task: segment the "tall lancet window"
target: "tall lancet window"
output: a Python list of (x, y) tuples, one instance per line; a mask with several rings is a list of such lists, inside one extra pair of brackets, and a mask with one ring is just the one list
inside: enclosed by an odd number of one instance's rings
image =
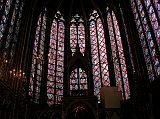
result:
[(61, 99), (63, 95), (63, 72), (64, 68), (63, 64), (64, 60), (64, 31), (65, 29), (64, 24), (64, 20), (60, 12), (58, 11), (56, 14), (54, 19), (53, 20), (51, 28), (50, 37), (49, 53), (48, 56), (48, 75), (47, 88), (48, 104), (51, 105), (55, 104), (59, 104), (61, 103)]
[(2, 51), (4, 54), (4, 58), (7, 59), (12, 59), (15, 52), (15, 49), (17, 41), (19, 30), (21, 19), (22, 14), (23, 2), (22, 0), (3, 0), (5, 1), (1, 1), (0, 10), (0, 52)]
[(35, 39), (33, 49), (32, 60), (32, 64), (30, 77), (30, 81), (29, 94), (32, 98), (34, 102), (39, 103), (40, 91), (41, 82), (42, 78), (42, 66), (44, 62), (44, 44), (45, 38), (46, 22), (46, 16), (45, 11), (44, 11), (40, 13), (39, 18), (37, 24)]
[[(87, 95), (82, 91), (86, 91), (88, 89), (87, 84), (87, 76), (85, 72), (85, 71), (80, 68), (77, 68), (71, 72), (70, 79), (70, 95), (75, 96), (80, 96)], [(76, 92), (77, 90), (78, 92), (79, 93)]]
[(112, 56), (114, 67), (115, 76), (116, 80), (116, 85), (118, 86), (118, 90), (122, 92), (123, 99), (128, 99), (130, 94), (128, 79), (126, 67), (124, 55), (121, 38), (120, 34), (119, 27), (116, 17), (113, 11), (109, 10), (109, 8), (107, 8), (107, 20), (109, 32), (110, 38), (111, 48), (112, 52)]
[(160, 9), (160, 2), (159, 4), (157, 0), (152, 1), (150, 0), (130, 0), (131, 2), (132, 10), (134, 14), (135, 20), (139, 34), (139, 36), (145, 59), (150, 81), (154, 80), (159, 74), (160, 76), (160, 60), (157, 53), (160, 52), (160, 26), (158, 22), (159, 21)]
[(109, 74), (108, 67), (107, 56), (106, 45), (104, 35), (104, 31), (103, 27), (102, 22), (97, 12), (97, 11), (94, 10), (90, 17), (90, 37), (91, 47), (92, 63), (93, 73), (94, 89), (94, 93), (100, 100), (100, 89), (102, 86), (103, 85), (108, 86), (110, 85)]
[(84, 56), (85, 48), (85, 35), (84, 22), (82, 18), (77, 14), (72, 18), (70, 28), (70, 43), (72, 54), (73, 55), (76, 49), (76, 46), (79, 45), (80, 51)]

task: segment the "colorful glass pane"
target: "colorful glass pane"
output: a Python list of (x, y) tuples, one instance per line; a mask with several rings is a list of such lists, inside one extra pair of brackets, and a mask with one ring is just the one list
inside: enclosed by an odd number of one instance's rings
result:
[(80, 51), (84, 56), (85, 48), (85, 35), (84, 22), (81, 17), (77, 14), (72, 18), (71, 22), (70, 31), (70, 43), (72, 54), (72, 56), (75, 52), (77, 44), (78, 46), (79, 44)]
[[(85, 72), (85, 71), (80, 68), (77, 68), (71, 72), (70, 79), (70, 95), (75, 96), (79, 95), (80, 97), (80, 91), (85, 90), (89, 89), (88, 88), (87, 83), (87, 76)], [(74, 92), (75, 90), (79, 91), (78, 94), (73, 94), (73, 90)]]
[(116, 40), (117, 44), (118, 48), (117, 48), (119, 55), (119, 56), (121, 67), (122, 74), (124, 86), (125, 94), (126, 99), (128, 99), (130, 94), (129, 86), (127, 73), (125, 61), (123, 49), (122, 44), (120, 33), (118, 24), (117, 20), (113, 11), (112, 10), (112, 14), (114, 26), (116, 38), (117, 42)]
[(100, 72), (100, 68), (99, 64), (100, 64), (98, 52), (98, 48), (96, 29), (96, 25), (94, 21), (91, 21), (90, 24), (90, 34), (91, 46), (92, 62), (93, 77), (94, 85), (94, 93), (100, 100), (100, 93), (99, 95), (101, 86)]
[(81, 52), (84, 56), (85, 48), (85, 35), (84, 26), (81, 22), (78, 27), (78, 42), (80, 49)]
[(72, 24), (70, 27), (70, 43), (72, 52), (72, 56), (73, 55), (76, 49), (77, 41), (77, 29), (75, 24)]
[(42, 77), (42, 68), (44, 61), (43, 56), (44, 58), (44, 44), (45, 38), (46, 22), (46, 18), (45, 13), (41, 13), (38, 20), (37, 25), (35, 39), (33, 48), (32, 63), (30, 78), (30, 83), (29, 94), (33, 99), (34, 102), (39, 103), (40, 89)]
[(63, 70), (64, 50), (64, 25), (61, 13), (59, 12), (57, 12), (56, 16), (55, 14), (55, 19), (53, 20), (51, 29), (50, 38), (50, 45), (48, 57), (48, 75), (47, 88), (48, 104), (51, 105), (56, 104), (60, 104), (62, 102), (63, 90)]
[(155, 7), (158, 14), (159, 17), (160, 15), (160, 4), (159, 0), (153, 0), (153, 3)]
[[(149, 77), (149, 79), (153, 80), (154, 79), (154, 75), (153, 70), (155, 69), (152, 68), (152, 64), (151, 60), (150, 51), (147, 46), (147, 43), (145, 39), (145, 35), (143, 31), (144, 31), (142, 25), (141, 26), (140, 21), (141, 19), (139, 17), (135, 2), (133, 0), (132, 3), (132, 9), (134, 13), (135, 19), (137, 26), (139, 29), (139, 33), (141, 44), (143, 50), (146, 63), (148, 71)], [(144, 18), (144, 15), (143, 16)]]
[(109, 76), (108, 65), (107, 58), (106, 45), (104, 35), (104, 31), (101, 19), (100, 19), (98, 14), (97, 11), (94, 10), (90, 17), (90, 36), (91, 46), (92, 64), (93, 75), (94, 89), (94, 93), (98, 98), (100, 101), (100, 88), (103, 86), (101, 85), (109, 86), (110, 84)]
[[(156, 55), (156, 51), (155, 44), (151, 35), (151, 31), (149, 26), (148, 25), (147, 21), (148, 19), (146, 18), (144, 9), (142, 5), (141, 1), (137, 0), (138, 1), (131, 0), (132, 9), (135, 17), (135, 19), (137, 26), (140, 38), (141, 44), (143, 49), (144, 55), (145, 58), (148, 71), (149, 77), (151, 81), (154, 80), (156, 75), (160, 75), (160, 63), (157, 56)], [(159, 34), (159, 31), (157, 25), (157, 21), (155, 17), (155, 13), (154, 14), (153, 8), (150, 3), (150, 0), (146, 1), (145, 3), (149, 11), (150, 8), (149, 16), (151, 16), (154, 15), (154, 17), (152, 18), (150, 17), (151, 23), (155, 32), (157, 32)], [(157, 36), (157, 43), (159, 46), (159, 35), (155, 35), (156, 38)], [(154, 28), (153, 24), (154, 23), (155, 23), (154, 25), (156, 25)]]
[(98, 38), (99, 52), (100, 56), (100, 60), (101, 68), (100, 66), (101, 70), (102, 80), (103, 85), (107, 86), (110, 85), (109, 75), (108, 66), (107, 58), (106, 45), (104, 36), (104, 32), (102, 23), (100, 18), (98, 18), (97, 21), (97, 28)]
[[(7, 54), (11, 57), (9, 58), (13, 58), (14, 52), (15, 54), (15, 49), (17, 41), (18, 33), (21, 20), (21, 18), (23, 3), (21, 2), (18, 1), (20, 0), (16, 0), (15, 6), (12, 16), (12, 18), (9, 30), (7, 37), (5, 49), (4, 55), (5, 53)], [(7, 52), (8, 50), (8, 54)]]
[(9, 14), (11, 5), (12, 4), (12, 0), (7, 0), (5, 4), (5, 10), (1, 12), (3, 12), (2, 15), (2, 19), (0, 19), (0, 44), (1, 46), (2, 39), (1, 39), (4, 33), (4, 31), (6, 27), (7, 23), (6, 23), (8, 19)]
[[(152, 5), (150, 0), (144, 0), (145, 6), (147, 10), (151, 23), (153, 29), (155, 34), (156, 40), (157, 38), (157, 43), (159, 47), (160, 50), (160, 26), (158, 25), (158, 21), (156, 16), (155, 13), (155, 12)], [(159, 11), (160, 13), (160, 10)]]
[[(123, 99), (125, 94), (125, 98), (128, 99), (130, 94), (128, 79), (126, 67), (124, 55), (123, 50), (121, 39), (119, 28), (117, 20), (113, 11), (112, 12), (108, 11), (107, 14), (108, 29), (109, 29), (110, 40), (112, 52), (112, 56), (114, 65), (115, 76), (116, 80), (116, 85), (118, 86), (118, 90), (122, 92), (123, 97)], [(123, 90), (124, 87), (124, 92)]]
[[(19, 31), (19, 26), (20, 26), (22, 10), (23, 6), (23, 2), (19, 0), (14, 1), (8, 0), (3, 2), (7, 2), (3, 4), (5, 5), (4, 7), (4, 11), (2, 11), (3, 9), (0, 11), (3, 12), (0, 17), (1, 18), (3, 18), (0, 21), (0, 46), (4, 48), (4, 58), (12, 60), (10, 59), (12, 59), (15, 52), (16, 42), (17, 44), (17, 39)], [(13, 7), (14, 5), (13, 9), (10, 9), (12, 5)], [(10, 15), (10, 19), (8, 19), (9, 17)], [(3, 41), (3, 45), (1, 44)]]

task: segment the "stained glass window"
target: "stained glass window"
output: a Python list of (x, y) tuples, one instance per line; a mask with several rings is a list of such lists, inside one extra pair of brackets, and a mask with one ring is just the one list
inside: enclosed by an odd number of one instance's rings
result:
[[(88, 89), (87, 86), (87, 76), (85, 72), (85, 71), (80, 68), (77, 68), (71, 72), (70, 79), (70, 95), (75, 96), (80, 96), (84, 95), (83, 92), (81, 94), (81, 90), (82, 91), (84, 91)], [(80, 91), (78, 93), (74, 93), (74, 91)]]
[[(159, 0), (153, 0), (153, 3), (155, 7), (158, 14), (159, 17), (160, 15), (160, 4)], [(151, 2), (152, 2), (152, 1), (151, 0)]]
[(94, 93), (100, 100), (100, 89), (102, 86), (103, 85), (108, 86), (110, 85), (109, 74), (108, 67), (107, 56), (106, 45), (104, 35), (104, 31), (101, 19), (100, 19), (98, 14), (97, 11), (94, 10), (90, 17), (90, 35), (91, 47), (92, 63), (93, 75), (94, 89)]
[(85, 46), (85, 35), (84, 22), (82, 18), (77, 14), (72, 18), (71, 22), (70, 31), (70, 43), (72, 52), (72, 56), (74, 54), (76, 47), (76, 45), (79, 45), (80, 51), (84, 56)]
[(61, 103), (61, 99), (63, 95), (63, 72), (64, 50), (64, 24), (63, 22), (64, 20), (60, 12), (57, 12), (53, 21), (52, 24), (50, 35), (50, 42), (48, 58), (48, 75), (47, 88), (48, 104), (50, 105), (55, 104), (59, 104)]
[[(1, 11), (2, 13), (1, 12), (2, 16), (0, 16), (1, 20), (0, 18), (0, 39), (1, 39), (0, 43), (2, 43), (2, 37), (4, 33), (4, 31), (6, 27), (7, 23), (6, 23), (8, 19), (9, 14), (11, 5), (12, 5), (12, 0), (8, 0), (5, 2), (4, 0), (2, 4), (1, 3)], [(2, 8), (6, 8), (4, 9), (2, 9)]]
[[(160, 26), (158, 24), (158, 19), (157, 21), (158, 17), (157, 19), (155, 12), (157, 12), (153, 10), (155, 9), (152, 7), (154, 7), (151, 2), (151, 0), (144, 0), (145, 6), (149, 17), (151, 22), (152, 27), (154, 31), (155, 37), (156, 37), (159, 48), (160, 50)], [(158, 8), (158, 4), (159, 6), (159, 10), (157, 9), (157, 11), (160, 16), (160, 3), (158, 3), (158, 0), (156, 3), (156, 0), (155, 1), (155, 6), (157, 4), (157, 7), (156, 8)], [(141, 4), (139, 0), (138, 2), (138, 6)]]
[(17, 41), (19, 30), (21, 19), (22, 14), (23, 2), (22, 0), (5, 0), (7, 1), (3, 1), (0, 7), (1, 14), (0, 17), (0, 47), (4, 52), (4, 58), (8, 59), (12, 59), (15, 52), (15, 49)]
[(32, 98), (34, 102), (39, 103), (40, 91), (41, 82), (42, 78), (42, 68), (44, 61), (44, 44), (45, 38), (46, 22), (46, 16), (45, 11), (43, 12), (41, 12), (40, 16), (39, 14), (39, 19), (38, 19), (36, 31), (34, 44), (33, 48), (32, 63), (30, 78), (30, 81), (29, 94)]
[[(149, 76), (149, 78), (151, 81), (155, 79), (156, 76), (160, 75), (160, 62), (158, 58), (156, 53), (158, 52), (156, 48), (157, 45), (159, 48), (157, 49), (160, 49), (160, 27), (159, 27), (157, 18), (155, 14), (157, 12), (158, 14), (159, 10), (158, 8), (159, 4), (156, 0), (154, 2), (155, 6), (154, 6), (150, 0), (141, 1), (139, 0), (131, 0), (132, 11), (133, 11), (137, 27), (139, 34), (140, 40), (144, 55), (148, 72)], [(152, 33), (154, 33), (154, 35), (156, 39), (156, 42), (155, 40), (151, 34)], [(156, 5), (157, 11), (154, 11), (153, 6), (154, 8)], [(148, 23), (149, 23), (153, 26), (151, 28)], [(143, 1), (146, 4), (142, 4)], [(146, 16), (147, 14), (148, 16), (148, 17)], [(152, 31), (153, 28), (153, 32)]]
[(128, 79), (126, 67), (124, 55), (122, 44), (119, 28), (117, 20), (115, 15), (113, 11), (110, 11), (108, 8), (107, 10), (107, 20), (109, 32), (111, 47), (112, 52), (112, 56), (114, 68), (115, 75), (116, 81), (116, 85), (118, 86), (118, 90), (122, 92), (123, 99), (128, 99), (130, 94)]

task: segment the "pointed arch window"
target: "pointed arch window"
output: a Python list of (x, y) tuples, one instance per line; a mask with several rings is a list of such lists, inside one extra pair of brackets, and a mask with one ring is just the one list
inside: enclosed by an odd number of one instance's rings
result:
[(50, 35), (49, 53), (48, 56), (48, 75), (47, 88), (48, 104), (50, 105), (55, 104), (59, 104), (61, 103), (61, 99), (63, 95), (63, 77), (64, 63), (63, 65), (64, 59), (64, 31), (65, 29), (64, 24), (64, 20), (60, 12), (58, 11), (56, 14), (54, 19), (52, 23)]
[[(70, 95), (73, 96), (78, 96), (87, 95), (82, 92), (81, 94), (81, 91), (86, 91), (88, 89), (87, 82), (87, 76), (84, 70), (80, 68), (77, 68), (71, 72), (70, 79)], [(76, 93), (76, 92), (74, 94), (74, 90), (75, 91), (80, 91)]]
[(0, 50), (4, 55), (3, 57), (6, 59), (12, 59), (14, 55), (17, 41), (21, 20), (23, 5), (23, 1), (21, 0), (5, 0), (1, 2), (0, 9), (1, 13), (0, 18)]
[(70, 28), (70, 43), (72, 54), (73, 55), (76, 49), (76, 46), (79, 45), (80, 51), (84, 56), (85, 48), (85, 35), (84, 22), (82, 18), (83, 17), (81, 17), (77, 14), (72, 18)]
[(103, 27), (102, 22), (97, 12), (97, 11), (94, 10), (90, 17), (90, 37), (91, 47), (92, 63), (93, 75), (94, 89), (94, 93), (100, 100), (100, 89), (102, 86), (103, 85), (108, 86), (110, 85), (109, 74), (108, 67), (107, 56), (106, 45), (104, 35), (104, 31)]
[(34, 102), (39, 103), (40, 91), (41, 82), (42, 78), (42, 68), (44, 61), (44, 44), (45, 38), (46, 22), (46, 10), (44, 10), (44, 11), (40, 13), (39, 18), (37, 24), (36, 32), (35, 37), (34, 45), (33, 47), (32, 62), (30, 78), (29, 93), (29, 94), (32, 98)]
[(157, 0), (153, 1), (149, 0), (131, 0), (132, 11), (133, 11), (137, 27), (138, 31), (141, 44), (143, 51), (144, 56), (146, 63), (147, 68), (150, 81), (154, 80), (159, 74), (160, 76), (160, 61), (157, 56), (158, 56), (157, 52), (160, 52), (160, 27), (158, 23), (159, 18), (158, 16), (160, 12), (160, 10), (158, 9), (160, 5)]
[(108, 7), (107, 10), (107, 20), (109, 32), (111, 47), (112, 52), (112, 56), (114, 68), (116, 83), (116, 84), (118, 88), (118, 90), (122, 92), (123, 99), (128, 99), (130, 94), (128, 79), (126, 67), (125, 61), (123, 47), (122, 48), (122, 43), (121, 39), (122, 40), (120, 35), (119, 26), (115, 15), (113, 11), (111, 11)]

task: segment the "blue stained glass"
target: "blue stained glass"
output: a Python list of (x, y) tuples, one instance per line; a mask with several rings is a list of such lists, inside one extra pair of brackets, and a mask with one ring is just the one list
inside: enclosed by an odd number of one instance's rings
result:
[[(145, 58), (148, 71), (149, 78), (151, 81), (155, 79), (155, 77), (159, 75), (160, 66), (160, 62), (159, 61), (156, 53), (155, 42), (153, 42), (153, 39), (151, 35), (151, 30), (147, 22), (147, 19), (144, 11), (144, 7), (147, 11), (147, 13), (149, 17), (148, 21), (150, 22), (154, 31), (154, 32), (159, 49), (160, 49), (160, 29), (159, 31), (160, 27), (158, 25), (158, 21), (156, 16), (155, 14), (157, 11), (159, 15), (159, 11), (158, 8), (156, 12), (155, 10), (154, 12), (153, 5), (150, 0), (144, 0), (145, 6), (142, 5), (142, 1), (138, 0), (137, 1), (131, 0), (132, 9), (134, 14), (136, 23), (141, 21), (141, 24), (137, 24), (137, 28), (139, 28), (139, 33), (141, 44), (143, 49), (144, 55)], [(153, 2), (156, 8), (157, 8), (158, 4), (160, 4), (156, 1), (158, 0), (154, 0)], [(138, 14), (139, 12), (140, 14), (140, 15)]]

